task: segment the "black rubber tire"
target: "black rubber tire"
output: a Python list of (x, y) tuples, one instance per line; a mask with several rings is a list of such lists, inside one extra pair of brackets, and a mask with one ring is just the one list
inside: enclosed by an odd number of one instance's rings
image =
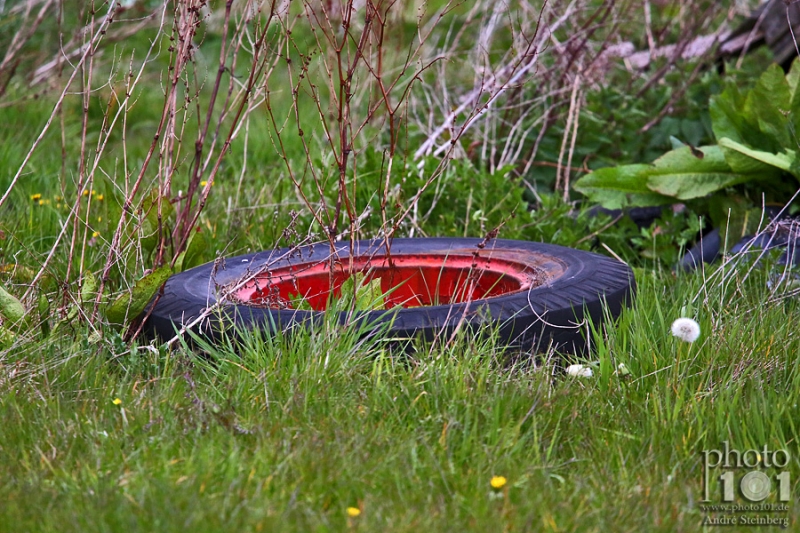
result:
[[(503, 254), (513, 256), (515, 261), (532, 264), (545, 274), (546, 282), (531, 289), (463, 303), (363, 312), (358, 319), (387, 327), (392, 338), (410, 338), (421, 335), (428, 340), (453, 331), (457, 326), (475, 331), (498, 326), (501, 343), (526, 351), (540, 352), (551, 347), (562, 352), (582, 352), (587, 348), (586, 327), (577, 327), (588, 317), (598, 327), (607, 316), (617, 317), (623, 308), (631, 303), (635, 288), (634, 276), (630, 268), (619, 261), (593, 253), (541, 243), (497, 239), (490, 241), (480, 250), (482, 240), (466, 238), (422, 238), (418, 239), (393, 239), (390, 255), (439, 253), (443, 258), (456, 254)], [(144, 332), (168, 340), (185, 324), (190, 324), (210, 306), (217, 303), (218, 288), (236, 282), (269, 264), (271, 269), (310, 262), (318, 263), (330, 257), (329, 245), (322, 244), (300, 248), (290, 253), (288, 248), (234, 257), (200, 266), (172, 276), (149, 308)], [(232, 332), (231, 325), (274, 331), (312, 322), (321, 318), (323, 312), (257, 307), (242, 304), (224, 303), (221, 308), (226, 319), (220, 322), (220, 313), (213, 314), (192, 329), (204, 336), (214, 337), (223, 326)], [(357, 241), (354, 247), (358, 255), (386, 255), (383, 241)], [(349, 257), (349, 243), (342, 243), (337, 252), (340, 259)], [(342, 323), (352, 317), (343, 312), (339, 315)]]

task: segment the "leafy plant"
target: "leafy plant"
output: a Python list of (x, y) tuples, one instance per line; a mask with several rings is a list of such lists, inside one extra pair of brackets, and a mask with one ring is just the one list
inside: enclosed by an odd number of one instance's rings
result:
[[(384, 309), (386, 304), (381, 286), (381, 281), (379, 277), (368, 280), (362, 272), (355, 272), (342, 283), (338, 297), (332, 290), (330, 294), (327, 309), (337, 312), (342, 311), (368, 311)], [(290, 302), (293, 309), (312, 311), (312, 307), (306, 298), (301, 294), (290, 294)]]
[(783, 179), (787, 174), (800, 181), (800, 163), (797, 158), (797, 132), (800, 125), (800, 93), (797, 89), (800, 78), (800, 68), (796, 61), (787, 76), (777, 65), (770, 66), (761, 76), (753, 88), (743, 93), (732, 83), (719, 95), (710, 99), (711, 126), (718, 143), (697, 148), (673, 138), (674, 149), (649, 164), (635, 164), (599, 169), (581, 178), (575, 185), (575, 189), (607, 208), (650, 206), (703, 199), (732, 187), (746, 185), (767, 193), (768, 199), (786, 200), (786, 193), (795, 190), (796, 180), (788, 189)]
[(342, 285), (339, 306), (343, 309), (353, 309), (356, 311), (367, 311), (385, 309), (385, 303), (381, 286), (381, 280), (377, 277), (368, 281), (364, 275), (357, 272), (346, 279)]
[(172, 268), (168, 266), (163, 266), (138, 280), (131, 289), (120, 294), (105, 311), (106, 316), (112, 324), (121, 324), (126, 323), (128, 319), (138, 316), (145, 308), (149, 301), (159, 288), (173, 272)]

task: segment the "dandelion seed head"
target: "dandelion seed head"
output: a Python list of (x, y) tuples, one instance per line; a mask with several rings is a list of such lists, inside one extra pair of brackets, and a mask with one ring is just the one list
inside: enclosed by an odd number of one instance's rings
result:
[(584, 365), (580, 364), (574, 364), (567, 367), (566, 371), (568, 375), (576, 377), (592, 377), (593, 373), (592, 369)]
[(672, 335), (686, 342), (691, 343), (698, 339), (701, 333), (699, 324), (691, 318), (677, 318), (672, 324), (671, 329)]

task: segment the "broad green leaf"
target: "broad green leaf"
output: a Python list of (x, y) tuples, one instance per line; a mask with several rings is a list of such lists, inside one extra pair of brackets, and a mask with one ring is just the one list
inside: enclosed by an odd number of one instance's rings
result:
[[(366, 283), (364, 273), (356, 272), (343, 282), (341, 288), (341, 298), (339, 303), (340, 309), (345, 310), (352, 308), (357, 311), (368, 311), (381, 309), (385, 309), (385, 304), (380, 279), (376, 278)], [(355, 305), (352, 305), (354, 295), (355, 297)]]
[(726, 161), (722, 150), (717, 146), (708, 146), (699, 148), (693, 148), (689, 146), (670, 151), (655, 161), (652, 169), (648, 174), (647, 185), (649, 189), (660, 194), (680, 200), (687, 200), (702, 197), (732, 185), (746, 181), (752, 178), (734, 173)]
[(179, 254), (175, 261), (174, 269), (177, 274), (177, 272), (181, 272), (186, 269), (183, 267), (183, 263), (186, 255), (186, 251), (185, 250)]
[(686, 146), (686, 144), (679, 139), (674, 136), (671, 135), (669, 139), (672, 147), (672, 149), (676, 149), (681, 148)]
[(789, 72), (786, 76), (786, 81), (789, 86), (792, 97), (793, 99), (797, 94), (798, 81), (800, 81), (800, 58), (794, 58), (796, 59), (793, 61)]
[(49, 300), (45, 294), (41, 293), (38, 300), (37, 307), (40, 327), (44, 336), (48, 336), (50, 332), (50, 325), (49, 321), (50, 313), (50, 304)]
[(581, 178), (575, 183), (574, 188), (585, 195), (591, 200), (609, 209), (617, 209), (625, 207), (650, 206), (660, 205), (671, 203), (672, 199), (653, 192), (647, 186), (648, 173), (653, 169), (652, 165), (637, 164), (599, 169)]
[[(791, 108), (792, 98), (791, 90), (781, 67), (773, 62), (760, 77), (756, 85), (748, 94), (745, 105), (745, 116), (756, 115), (759, 130), (778, 145), (772, 148), (774, 149), (789, 147), (791, 142), (788, 125), (788, 114)], [(769, 150), (769, 146), (760, 143), (752, 145)]]
[(727, 163), (721, 149), (717, 146), (707, 146), (696, 148), (685, 146), (668, 152), (653, 162), (655, 169), (647, 174), (667, 172), (672, 173), (688, 172), (705, 173), (720, 173), (731, 172), (731, 168)]
[(368, 282), (360, 284), (356, 290), (356, 310), (377, 310), (385, 308), (380, 278), (374, 278)]
[(137, 316), (143, 312), (147, 304), (172, 273), (172, 269), (168, 266), (164, 266), (159, 268), (137, 281), (133, 287), (119, 295), (105, 310), (105, 316), (111, 322), (117, 324), (124, 324), (127, 318), (132, 318)]
[(655, 192), (680, 200), (688, 200), (702, 197), (728, 187), (751, 180), (752, 176), (732, 173), (694, 172), (676, 172), (652, 176), (648, 178), (648, 187)]
[(83, 284), (81, 288), (81, 301), (85, 303), (92, 301), (95, 299), (98, 287), (98, 283), (96, 277), (91, 273), (93, 272), (87, 270), (84, 274), (83, 279)]
[(175, 271), (180, 272), (199, 265), (203, 263), (203, 255), (208, 247), (208, 243), (204, 233), (198, 229), (192, 232), (185, 249), (179, 256), (175, 263)]
[[(791, 135), (793, 140), (797, 140), (800, 136), (800, 57), (793, 62), (790, 72), (787, 76), (787, 82), (793, 89), (793, 94), (791, 102), (790, 111)], [(792, 146), (796, 146), (799, 143), (795, 142)]]
[[(577, 182), (575, 188), (608, 208), (618, 208), (630, 205), (658, 205), (678, 200), (688, 200), (702, 197), (728, 187), (762, 177), (771, 167), (751, 158), (750, 173), (737, 172), (729, 166), (723, 146), (709, 146), (698, 148), (685, 146), (666, 153), (651, 165), (632, 165), (600, 170), (586, 176)], [(742, 162), (739, 169), (745, 169), (746, 165)]]
[(50, 302), (46, 295), (43, 292), (39, 297), (37, 304), (37, 310), (39, 314), (40, 319), (44, 320), (49, 316), (50, 306)]
[(140, 229), (138, 237), (138, 240), (143, 250), (149, 253), (153, 251), (157, 245), (158, 236), (157, 233), (157, 220), (155, 216), (151, 217), (149, 214), (141, 220)]
[(727, 138), (721, 138), (718, 142), (719, 146), (733, 150), (758, 161), (787, 172), (795, 173), (796, 152), (787, 149), (784, 153), (773, 153), (752, 149), (742, 144)]
[(748, 121), (744, 114), (745, 98), (734, 85), (729, 85), (722, 93), (710, 99), (710, 112), (712, 123), (712, 129), (717, 140), (726, 137), (741, 142), (749, 131), (756, 129), (757, 117), (752, 117), (752, 124)]
[(720, 146), (725, 156), (726, 161), (730, 166), (733, 172), (744, 175), (750, 175), (755, 179), (767, 179), (779, 177), (782, 173), (780, 169), (759, 160), (751, 157), (737, 150), (732, 149), (726, 146)]
[(339, 302), (335, 302), (339, 309), (344, 310), (350, 307), (354, 297), (355, 291), (355, 284), (360, 282), (360, 277), (363, 274), (357, 273), (353, 273), (351, 276), (344, 280), (340, 288)]
[(25, 316), (25, 309), (21, 301), (12, 295), (0, 284), (0, 316), (7, 320), (7, 322), (12, 324), (20, 322)]
[(313, 311), (313, 309), (306, 298), (301, 294), (295, 294), (289, 293), (289, 299), (292, 309), (308, 311)]
[[(160, 193), (158, 188), (154, 188), (147, 194), (142, 203), (142, 215), (141, 224), (140, 241), (142, 248), (148, 252), (152, 252), (158, 243), (158, 237), (159, 219), (158, 214), (159, 206), (158, 202)], [(163, 198), (161, 202), (161, 219), (164, 231), (168, 231), (166, 221), (171, 216), (174, 211), (174, 206), (167, 198)]]

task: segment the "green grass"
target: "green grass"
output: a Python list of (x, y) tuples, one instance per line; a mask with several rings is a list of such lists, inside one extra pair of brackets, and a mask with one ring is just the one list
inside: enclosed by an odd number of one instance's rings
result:
[[(787, 449), (792, 457), (788, 471), (798, 479), (796, 407), (800, 397), (799, 341), (794, 325), (800, 320), (800, 309), (793, 299), (768, 303), (763, 277), (726, 285), (692, 276), (648, 274), (640, 279), (637, 301), (605, 339), (599, 336), (594, 377), (570, 379), (558, 370), (567, 363), (558, 357), (539, 359), (539, 365), (510, 365), (492, 341), (465, 338), (455, 345), (410, 357), (392, 356), (373, 343), (358, 342), (355, 335), (329, 329), (282, 338), (247, 337), (243, 344), (169, 353), (121, 347), (118, 354), (86, 344), (40, 346), (0, 359), (0, 529), (11, 531), (172, 531), (263, 530), (298, 531), (379, 530), (402, 531), (698, 531), (702, 520), (702, 449), (720, 449), (724, 440), (737, 449)], [(696, 344), (684, 344), (670, 335), (668, 326), (691, 304), (703, 332)], [(492, 491), (489, 481), (496, 474), (509, 479), (502, 491)], [(632, 371), (625, 378), (613, 371), (622, 362)], [(358, 518), (347, 517), (347, 506), (362, 509)], [(795, 523), (797, 510), (793, 502), (790, 518)]]
[[(77, 197), (82, 110), (81, 92), (76, 86), (0, 213), (0, 283), (17, 297), (25, 293), (67, 221), (67, 232), (25, 306), (34, 309), (41, 294), (50, 302), (41, 317), (52, 332), (22, 327), (15, 343), (0, 337), (0, 531), (633, 531), (698, 531), (703, 520), (702, 451), (719, 448), (789, 450), (792, 485), (790, 522), (797, 523), (798, 431), (800, 305), (795, 298), (774, 298), (767, 288), (767, 267), (749, 276), (726, 267), (726, 275), (674, 275), (664, 269), (700, 229), (688, 210), (642, 231), (629, 221), (593, 217), (549, 192), (552, 167), (533, 167), (526, 179), (540, 190), (523, 190), (512, 166), (495, 171), (479, 156), (456, 160), (419, 199), (418, 228), (405, 221), (396, 235), (483, 236), (501, 224), (500, 237), (543, 241), (616, 254), (637, 267), (638, 295), (613, 328), (594, 334), (595, 351), (583, 362), (551, 354), (534, 358), (505, 352), (492, 338), (460, 337), (456, 343), (402, 356), (333, 326), (280, 338), (244, 333), (242, 343), (168, 349), (140, 341), (128, 344), (111, 324), (98, 320), (101, 340), (76, 305), (84, 272), (101, 273), (128, 186), (138, 173), (161, 115), (166, 56), (162, 50), (133, 96), (125, 145), (116, 129), (94, 175), (91, 213), (87, 216), (88, 197)], [(200, 260), (295, 244), (311, 232), (324, 239), (287, 176), (264, 105), (248, 117), (246, 150), (242, 134), (230, 148), (198, 224), (207, 239)], [(706, 95), (717, 90), (718, 74), (709, 74), (688, 93), (685, 117), (666, 120), (647, 135), (635, 133), (681, 85), (671, 76), (642, 98), (619, 91), (620, 68), (606, 90), (587, 90), (574, 164), (595, 153), (596, 161), (637, 159), (684, 130), (702, 136)], [(24, 84), (14, 82), (0, 112), (0, 148), (0, 190), (4, 191), (51, 112), (56, 88), (30, 99)], [(301, 138), (285, 133), (285, 153), (311, 203), (335, 203), (338, 176), (314, 106), (304, 104), (298, 112), (311, 151), (307, 159)], [(153, 267), (155, 233), (145, 234), (146, 215), (137, 211), (160, 183), (151, 165), (138, 196), (105, 295), (112, 299)], [(104, 76), (120, 91), (126, 67), (111, 68), (109, 57), (142, 59), (151, 39), (144, 30), (96, 56), (96, 81), (87, 117), (87, 160), (91, 162), (110, 99)], [(439, 159), (411, 160), (415, 144), (426, 136), (406, 116), (386, 207), (389, 217), (402, 211), (439, 165)], [(353, 194), (359, 210), (374, 208), (362, 229), (366, 238), (377, 234), (386, 167), (385, 134), (371, 131), (375, 139), (353, 151), (358, 187)], [(198, 111), (189, 108), (172, 194), (187, 188)], [(296, 127), (285, 68), (274, 74), (273, 103), (288, 132)], [(207, 99), (220, 39), (209, 29), (199, 70), (200, 101)], [(670, 322), (684, 314), (699, 320), (703, 335), (691, 346), (670, 336)], [(565, 126), (561, 120), (543, 137), (539, 160), (557, 161)], [(592, 365), (592, 378), (569, 378), (563, 369), (575, 361)], [(74, 247), (68, 210), (79, 201), (82, 211)], [(403, 51), (416, 31), (415, 13), (402, 26)], [(440, 40), (464, 18), (459, 9), (436, 37)], [(496, 491), (489, 485), (493, 476), (505, 476), (508, 484)], [(320, 191), (308, 176), (313, 166), (324, 182)], [(468, 67), (451, 81), (473, 83)], [(53, 46), (45, 34), (32, 44)], [(619, 28), (635, 34), (642, 23)], [(455, 58), (470, 62), (469, 48)]]

